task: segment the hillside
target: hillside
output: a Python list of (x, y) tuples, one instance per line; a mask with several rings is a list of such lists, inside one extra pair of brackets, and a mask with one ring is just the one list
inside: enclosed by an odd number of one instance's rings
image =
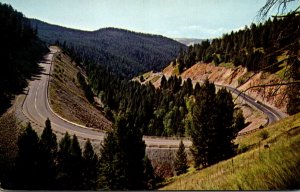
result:
[(185, 49), (186, 46), (176, 41), (162, 36), (139, 33), (121, 29), (113, 28), (105, 28), (94, 31), (85, 31), (72, 29), (46, 23), (32, 18), (30, 23), (38, 29), (38, 36), (45, 42), (52, 44), (58, 41), (63, 45), (65, 44), (75, 50), (77, 57), (83, 56), (107, 68), (108, 70), (126, 77), (131, 77), (140, 73), (152, 70), (159, 71), (168, 63), (176, 58), (181, 48)]
[[(273, 99), (267, 101), (273, 103), (274, 106), (284, 109), (290, 115), (300, 112), (300, 99), (299, 95), (300, 85), (300, 64), (299, 55), (300, 25), (299, 21), (300, 17), (300, 13), (294, 13), (281, 17), (276, 17), (269, 19), (265, 22), (256, 24), (252, 23), (250, 27), (246, 27), (242, 30), (225, 34), (220, 38), (216, 38), (210, 41), (203, 41), (199, 44), (189, 47), (188, 50), (181, 52), (177, 57), (176, 61), (178, 74), (187, 73), (192, 73), (197, 68), (202, 68), (197, 64), (205, 64), (210, 63), (215, 66), (228, 67), (234, 70), (242, 66), (242, 71), (245, 75), (236, 81), (234, 86), (241, 86), (240, 89), (247, 89), (251, 87), (259, 85), (260, 87), (251, 88), (250, 92), (259, 92), (260, 97), (263, 95), (271, 98), (279, 92), (284, 93), (284, 96)], [(210, 79), (215, 80), (223, 73), (215, 73), (212, 71), (205, 71), (205, 65), (200, 73), (211, 72)], [(282, 84), (288, 86), (279, 86)]]
[[(105, 118), (104, 114), (89, 102), (85, 96), (85, 94), (78, 79), (78, 73), (83, 73), (81, 69), (78, 66), (77, 68), (75, 63), (71, 61), (71, 58), (60, 50), (54, 57), (52, 69), (53, 77), (51, 80), (49, 88), (49, 96), (50, 104), (54, 111), (64, 118), (68, 120), (85, 126), (90, 127), (96, 128), (102, 130), (107, 130), (111, 128), (111, 122)], [(53, 48), (58, 49), (57, 46)]]
[(300, 173), (298, 168), (300, 161), (300, 152), (299, 148), (300, 140), (299, 130), (300, 126), (300, 113), (299, 113), (265, 128), (257, 132), (237, 138), (235, 142), (240, 144), (240, 154), (230, 159), (218, 163), (214, 165), (199, 171), (191, 170), (186, 174), (170, 179), (162, 189), (163, 190), (266, 190), (299, 189), (300, 179)]

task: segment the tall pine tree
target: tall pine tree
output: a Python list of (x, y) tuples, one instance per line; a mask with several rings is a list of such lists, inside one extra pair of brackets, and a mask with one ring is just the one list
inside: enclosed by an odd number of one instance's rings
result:
[(212, 151), (214, 151), (216, 146), (215, 147), (214, 133), (215, 135), (217, 116), (215, 107), (215, 97), (216, 97), (214, 84), (209, 83), (207, 79), (200, 89), (196, 96), (196, 100), (192, 115), (193, 119), (191, 133), (192, 144), (191, 151), (193, 155), (194, 159), (195, 167), (200, 168), (200, 166), (205, 167), (211, 164), (213, 158)]
[(118, 183), (119, 178), (117, 177), (116, 170), (116, 154), (118, 150), (117, 147), (117, 142), (115, 138), (114, 132), (110, 131), (106, 134), (106, 135), (100, 149), (99, 168), (99, 177), (98, 181), (99, 181), (98, 185), (100, 189), (105, 190), (114, 190), (118, 189)]
[(92, 145), (89, 139), (88, 139), (85, 145), (83, 155), (83, 182), (83, 189), (86, 190), (96, 190), (97, 188), (97, 183), (98, 173), (97, 169), (98, 163), (98, 157), (95, 153), (93, 149)]
[(174, 164), (175, 170), (177, 175), (179, 175), (187, 172), (188, 167), (187, 160), (187, 155), (185, 151), (185, 147), (181, 139), (179, 146), (179, 147), (176, 154), (176, 158)]
[(40, 163), (38, 162), (39, 156), (39, 139), (37, 134), (32, 128), (30, 123), (29, 122), (26, 128), (23, 133), (19, 136), (17, 144), (18, 146), (18, 154), (16, 160), (16, 189), (28, 190), (39, 189), (40, 189), (40, 173), (38, 165)]
[(55, 188), (55, 184), (56, 174), (56, 172), (57, 174), (55, 161), (57, 153), (57, 142), (56, 135), (52, 132), (51, 123), (49, 119), (48, 118), (45, 122), (45, 127), (42, 133), (41, 138), (39, 144), (39, 169), (41, 173), (41, 180), (40, 184), (42, 188), (40, 189), (53, 189)]
[(117, 117), (113, 132), (109, 132), (104, 140), (101, 150), (100, 163), (100, 178), (99, 180), (101, 189), (120, 190), (141, 190), (147, 188), (147, 179), (144, 174), (145, 168), (144, 158), (145, 156), (145, 144), (142, 138), (142, 134), (140, 129), (135, 126), (134, 118), (130, 115), (126, 116)]
[(218, 120), (217, 119), (218, 124), (216, 132), (217, 152), (215, 156), (215, 160), (214, 163), (219, 161), (230, 157), (234, 155), (236, 147), (237, 146), (233, 143), (233, 139), (237, 136), (238, 131), (234, 126), (234, 105), (231, 93), (230, 93), (224, 88), (223, 88), (217, 92), (216, 101), (217, 110)]
[(72, 139), (70, 137), (67, 131), (65, 135), (60, 142), (59, 146), (58, 157), (58, 169), (57, 188), (61, 190), (79, 190), (83, 189), (83, 187), (82, 164), (83, 163), (81, 149), (77, 138), (75, 134)]

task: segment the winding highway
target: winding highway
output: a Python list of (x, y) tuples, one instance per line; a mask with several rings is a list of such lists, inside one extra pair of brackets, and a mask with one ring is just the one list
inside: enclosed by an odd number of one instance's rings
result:
[[(63, 134), (67, 132), (72, 135), (74, 134), (82, 139), (89, 139), (94, 142), (100, 142), (104, 139), (105, 133), (95, 129), (82, 126), (64, 119), (54, 112), (51, 108), (49, 104), (48, 95), (48, 85), (50, 81), (51, 75), (51, 70), (53, 55), (58, 51), (54, 47), (50, 47), (50, 52), (45, 56), (43, 61), (39, 65), (43, 70), (41, 74), (29, 82), (28, 90), (24, 101), (19, 109), (20, 111), (15, 114), (22, 114), (26, 116), (26, 120), (34, 123), (33, 127), (43, 128), (46, 119), (49, 118), (50, 119), (53, 131), (57, 133)], [(270, 123), (274, 122), (284, 117), (282, 113), (276, 110), (261, 103), (256, 102), (256, 100), (247, 95), (232, 87), (220, 85), (215, 86), (225, 87), (233, 93), (239, 95), (247, 103), (252, 105), (267, 115)], [(178, 146), (180, 141), (176, 139), (165, 138), (159, 137), (145, 137), (143, 138), (148, 148), (149, 147), (160, 148), (172, 148)], [(183, 140), (185, 146), (191, 146), (191, 141), (187, 140)]]
[[(96, 129), (85, 127), (72, 122), (66, 120), (61, 117), (52, 110), (49, 104), (48, 95), (48, 84), (50, 80), (51, 76), (51, 69), (53, 56), (57, 51), (55, 48), (51, 47), (50, 52), (45, 56), (43, 61), (39, 65), (43, 70), (41, 74), (33, 79), (29, 83), (27, 94), (25, 99), (20, 110), (26, 117), (30, 122), (32, 122), (34, 128), (43, 128), (46, 119), (49, 118), (50, 119), (53, 131), (57, 133), (63, 134), (67, 132), (72, 135), (75, 134), (78, 138), (85, 139), (89, 139), (94, 142), (101, 142), (106, 134)], [(144, 137), (145, 142), (147, 147), (162, 148), (170, 148), (178, 146), (180, 141), (176, 139), (156, 137)], [(183, 140), (184, 144), (187, 146), (191, 146), (191, 141), (187, 140)], [(22, 114), (17, 112), (16, 114)]]

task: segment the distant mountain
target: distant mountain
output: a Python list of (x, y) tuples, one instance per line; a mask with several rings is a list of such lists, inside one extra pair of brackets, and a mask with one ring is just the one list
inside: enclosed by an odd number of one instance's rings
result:
[(189, 38), (175, 38), (173, 39), (181, 43), (186, 45), (187, 46), (193, 45), (195, 44), (199, 44), (203, 41), (207, 39), (203, 39)]
[(50, 24), (35, 19), (31, 19), (31, 23), (33, 27), (37, 27), (38, 31), (38, 36), (44, 41), (53, 44), (58, 40), (61, 43), (66, 43), (69, 47), (72, 46), (79, 55), (83, 55), (88, 58), (98, 63), (103, 66), (108, 70), (126, 77), (132, 77), (137, 75), (137, 74), (151, 70), (158, 71), (165, 67), (172, 60), (176, 58), (181, 48), (185, 49), (186, 46), (174, 40), (158, 35), (143, 34), (121, 29), (111, 28), (105, 28), (94, 31), (87, 31), (77, 30)]

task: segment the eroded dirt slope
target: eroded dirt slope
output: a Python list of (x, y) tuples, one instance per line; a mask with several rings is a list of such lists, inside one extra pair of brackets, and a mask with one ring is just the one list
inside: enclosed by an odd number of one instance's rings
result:
[[(265, 85), (277, 83), (281, 83), (282, 79), (278, 75), (265, 72), (253, 73), (255, 72), (248, 72), (246, 68), (240, 67), (216, 66), (213, 64), (197, 63), (190, 68), (186, 70), (180, 75), (184, 81), (188, 78), (192, 79), (193, 83), (202, 81), (208, 78), (211, 81), (217, 83), (215, 84), (230, 86), (238, 88), (240, 90), (247, 90), (246, 93), (257, 100), (265, 104), (273, 107), (278, 109), (285, 114), (286, 111), (287, 100), (286, 97), (286, 86), (278, 86), (257, 88), (247, 89), (250, 87), (257, 85)], [(246, 119), (249, 124), (242, 132), (248, 131), (259, 127), (267, 123), (267, 119), (266, 115), (250, 106), (246, 104), (241, 100), (237, 98), (236, 102), (237, 106), (241, 108)], [(144, 74), (144, 83), (150, 82), (156, 87), (160, 86), (161, 77), (164, 75), (168, 78), (172, 75), (178, 75), (177, 67), (171, 64), (162, 71), (158, 73), (150, 72)], [(140, 78), (136, 78), (137, 81)]]

